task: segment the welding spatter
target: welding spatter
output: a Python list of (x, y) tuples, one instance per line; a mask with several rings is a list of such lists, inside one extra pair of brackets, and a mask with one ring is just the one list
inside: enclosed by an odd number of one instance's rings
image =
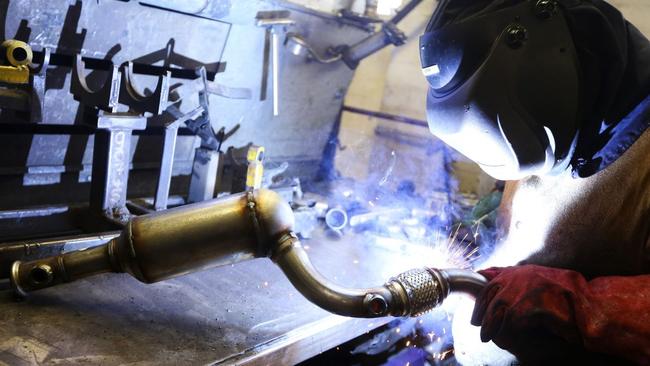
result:
[(386, 284), (374, 288), (354, 289), (341, 287), (324, 278), (313, 266), (299, 240), (293, 232), (294, 216), (290, 206), (276, 193), (269, 190), (257, 190), (193, 204), (132, 218), (128, 223), (120, 236), (103, 245), (27, 262), (14, 262), (11, 273), (11, 284), (18, 294), (25, 295), (29, 292), (105, 272), (128, 273), (144, 283), (151, 283), (209, 268), (226, 265), (258, 257), (270, 258), (280, 267), (296, 289), (312, 302), (330, 312), (349, 317), (417, 316), (439, 306), (450, 292), (463, 292), (475, 295), (484, 287), (487, 281), (481, 274), (465, 270), (420, 268), (405, 272), (388, 280)]

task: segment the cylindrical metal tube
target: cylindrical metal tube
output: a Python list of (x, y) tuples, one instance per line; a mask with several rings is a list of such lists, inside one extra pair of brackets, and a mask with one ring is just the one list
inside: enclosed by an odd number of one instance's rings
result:
[(443, 270), (430, 268), (421, 268), (408, 271), (390, 279), (386, 285), (393, 293), (397, 301), (391, 306), (392, 310), (391, 315), (400, 316), (418, 316), (427, 312), (440, 305), (451, 292), (460, 292), (467, 293), (475, 297), (487, 283), (486, 279), (481, 275), (472, 271), (457, 269), (447, 269)]
[(282, 239), (270, 258), (279, 266), (296, 289), (309, 300), (320, 307), (330, 312), (345, 316), (356, 317), (375, 317), (388, 315), (388, 307), (392, 300), (392, 293), (385, 287), (381, 287), (362, 289), (353, 289), (340, 287), (326, 279), (314, 268), (296, 236), (292, 234), (288, 234)]
[(348, 216), (346, 211), (341, 207), (335, 207), (328, 210), (325, 215), (325, 222), (328, 227), (332, 230), (339, 232), (344, 229), (348, 222)]
[(378, 31), (372, 35), (353, 45), (343, 54), (343, 60), (350, 68), (354, 69), (360, 61), (390, 44), (390, 41), (384, 31)]
[(96, 274), (115, 271), (110, 259), (108, 243), (88, 249), (80, 250), (45, 258), (27, 262), (15, 261), (11, 270), (11, 278), (12, 286), (16, 293), (24, 296), (28, 292), (56, 285), (61, 283), (73, 281), (78, 279)]
[(445, 282), (449, 283), (449, 292), (456, 292), (465, 293), (475, 298), (479, 295), (487, 283), (486, 278), (480, 274), (472, 271), (457, 269), (445, 269), (440, 271), (443, 277)]
[(5, 49), (7, 61), (13, 66), (20, 66), (29, 65), (32, 61), (33, 57), (33, 53), (31, 47), (27, 43), (17, 40), (12, 39), (10, 40), (6, 40), (0, 45)]
[(465, 270), (443, 270), (424, 268), (411, 270), (392, 278), (383, 286), (361, 289), (342, 288), (326, 279), (314, 268), (296, 236), (288, 233), (279, 242), (271, 258), (283, 271), (295, 288), (310, 301), (327, 311), (345, 316), (370, 318), (388, 316), (419, 316), (439, 306), (451, 292), (464, 292), (476, 296), (488, 281), (482, 276), (474, 272)]
[[(150, 283), (209, 268), (238, 262), (256, 257), (266, 257), (281, 235), (292, 230), (294, 221), (291, 209), (278, 194), (268, 190), (259, 190), (172, 209), (134, 218), (129, 222), (121, 235), (107, 244), (86, 250), (25, 262), (17, 262), (12, 266), (11, 280), (18, 292), (23, 294), (29, 291), (51, 286), (101, 272), (127, 272), (143, 282)], [(46, 266), (49, 276), (41, 276), (40, 266)]]

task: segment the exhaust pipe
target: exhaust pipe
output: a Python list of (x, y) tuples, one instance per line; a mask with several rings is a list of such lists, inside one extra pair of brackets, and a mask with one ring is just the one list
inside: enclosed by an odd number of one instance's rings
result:
[(91, 248), (27, 262), (18, 261), (13, 264), (10, 278), (13, 289), (17, 294), (26, 296), (29, 292), (105, 272), (125, 272), (145, 283), (152, 283), (193, 272), (259, 257), (268, 257), (279, 266), (295, 288), (316, 305), (330, 312), (349, 317), (418, 316), (440, 305), (450, 292), (463, 292), (476, 296), (488, 281), (478, 273), (464, 270), (443, 270), (428, 268), (415, 269), (396, 276), (382, 286), (364, 289), (350, 289), (338, 286), (326, 279), (313, 267), (297, 236), (293, 233), (294, 217), (290, 206), (275, 192), (268, 190), (257, 190), (153, 213), (132, 219), (121, 234), (106, 244)]

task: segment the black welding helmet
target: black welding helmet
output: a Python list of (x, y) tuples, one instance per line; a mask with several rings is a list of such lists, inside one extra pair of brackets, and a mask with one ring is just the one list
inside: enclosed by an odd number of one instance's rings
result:
[(431, 132), (446, 143), (481, 166), (485, 172), (497, 179), (512, 180), (564, 170), (568, 165), (576, 138), (579, 122), (579, 71), (576, 51), (561, 5), (552, 0), (521, 0), (514, 5), (479, 12), (462, 20), (441, 26), (437, 24), (450, 1), (442, 0), (420, 41), (422, 70), (429, 84), (427, 100), (427, 118)]

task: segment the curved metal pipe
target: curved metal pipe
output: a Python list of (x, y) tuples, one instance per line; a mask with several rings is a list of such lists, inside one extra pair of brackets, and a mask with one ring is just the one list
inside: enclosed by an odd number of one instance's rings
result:
[(294, 218), (290, 207), (278, 194), (267, 190), (259, 190), (145, 215), (132, 219), (119, 237), (104, 245), (29, 262), (14, 262), (11, 273), (11, 283), (17, 293), (24, 295), (32, 291), (104, 272), (127, 272), (142, 282), (150, 283), (209, 268), (238, 262), (256, 257), (269, 257), (280, 267), (291, 282), (305, 297), (325, 310), (341, 315), (355, 317), (416, 316), (435, 308), (453, 291), (465, 292), (476, 295), (486, 283), (485, 277), (470, 271), (422, 268), (409, 271), (392, 278), (384, 286), (362, 289), (350, 289), (339, 286), (324, 278), (313, 266), (297, 237), (292, 232)]
[(392, 303), (393, 295), (385, 286), (362, 289), (343, 288), (324, 278), (313, 266), (307, 255), (296, 236), (291, 233), (281, 238), (279, 243), (271, 258), (283, 271), (294, 287), (309, 300), (320, 307), (330, 312), (345, 316), (356, 317), (374, 317), (387, 315), (388, 305)]
[(471, 271), (456, 269), (445, 269), (440, 272), (445, 276), (445, 281), (449, 283), (449, 292), (458, 292), (468, 294), (476, 299), (488, 282), (485, 277), (478, 273)]

